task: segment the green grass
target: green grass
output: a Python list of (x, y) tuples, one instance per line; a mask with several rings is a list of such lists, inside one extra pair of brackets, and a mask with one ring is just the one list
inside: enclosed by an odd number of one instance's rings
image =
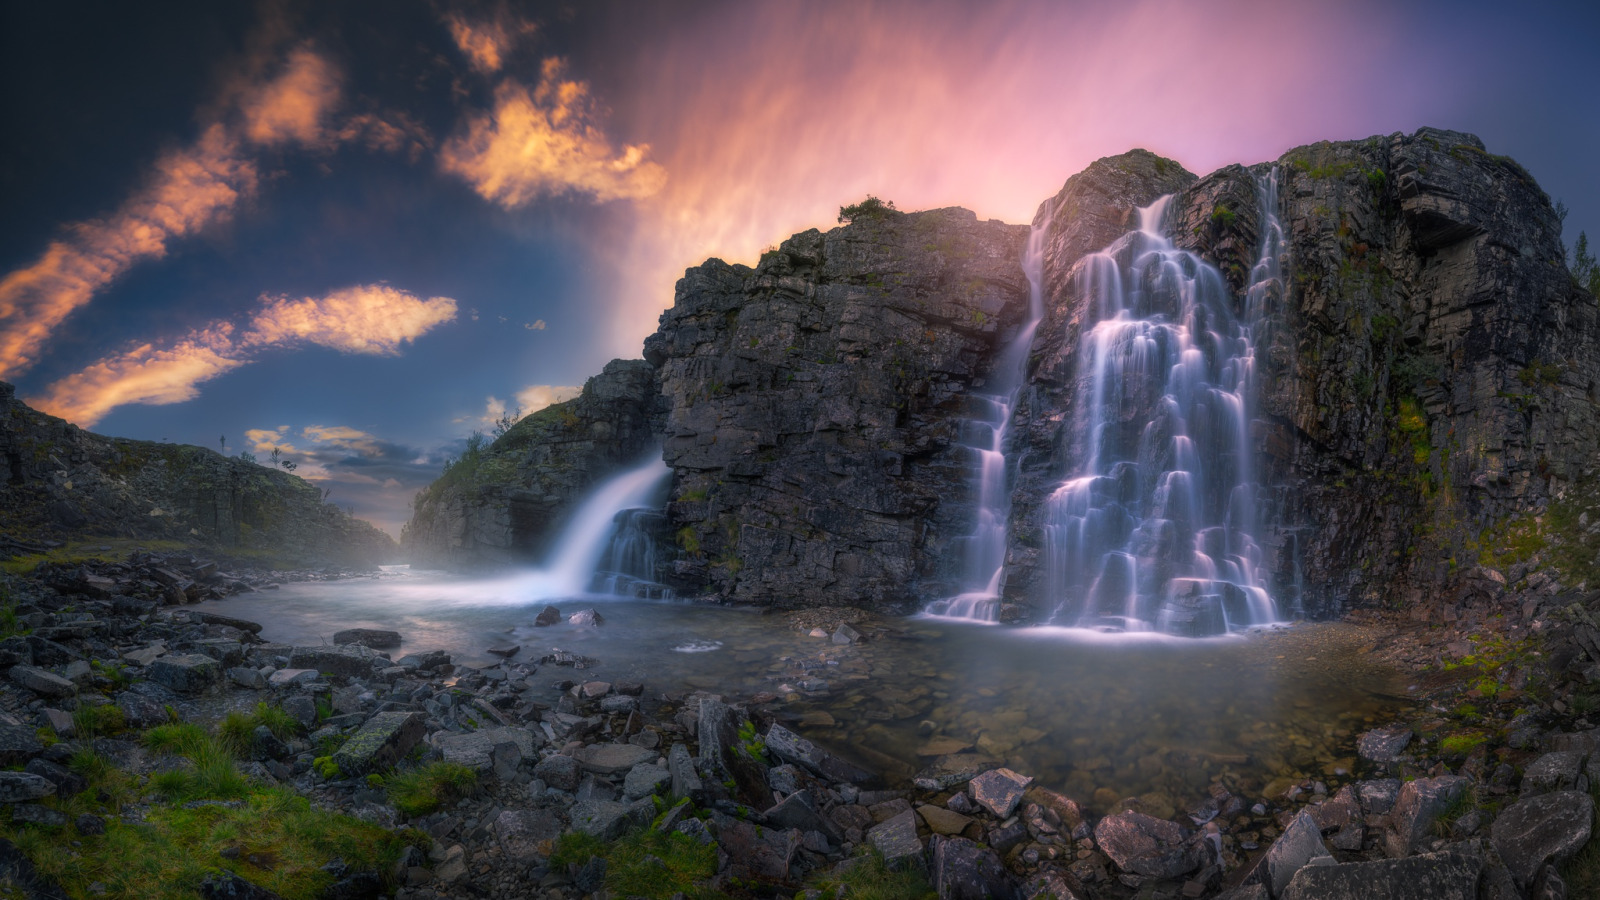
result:
[(295, 735), (300, 727), (298, 722), (282, 709), (260, 701), (250, 713), (230, 712), (219, 726), (218, 738), (229, 751), (241, 758), (248, 756), (253, 742), (253, 733), (258, 726), (266, 726), (279, 740), (287, 740)]
[(155, 727), (146, 732), (145, 743), (148, 748), (159, 754), (180, 756), (190, 761), (194, 766), (173, 769), (158, 773), (150, 778), (150, 786), (155, 793), (174, 802), (198, 799), (239, 799), (250, 790), (250, 783), (237, 769), (233, 753), (220, 738), (212, 736), (196, 725), (185, 723)]
[(90, 562), (122, 562), (134, 551), (167, 552), (189, 549), (189, 545), (175, 540), (137, 540), (107, 538), (76, 541), (38, 553), (21, 555), (0, 562), (0, 571), (16, 575), (31, 573), (41, 565), (47, 563), (80, 564)]
[(899, 870), (891, 869), (881, 854), (876, 849), (858, 857), (858, 861), (838, 877), (825, 878), (815, 885), (827, 896), (835, 893), (841, 886), (845, 889), (843, 895), (853, 900), (926, 900), (937, 896), (924, 873), (914, 866)]
[(73, 714), (75, 733), (80, 740), (92, 740), (97, 737), (121, 733), (126, 727), (126, 718), (121, 708), (111, 704), (95, 706), (80, 702)]
[(1449, 735), (1440, 741), (1440, 751), (1442, 755), (1452, 757), (1465, 757), (1478, 747), (1486, 743), (1487, 739), (1485, 735), (1473, 731)]
[(1589, 790), (1595, 801), (1595, 818), (1592, 825), (1591, 838), (1581, 850), (1561, 867), (1561, 875), (1567, 886), (1567, 896), (1572, 898), (1589, 897), (1600, 897), (1600, 836), (1600, 805), (1600, 784), (1596, 784)]
[(456, 763), (436, 761), (413, 770), (396, 773), (386, 780), (389, 795), (397, 810), (408, 816), (426, 815), (445, 805), (471, 795), (477, 787), (477, 773), (469, 767)]
[(610, 844), (580, 832), (565, 832), (558, 840), (550, 861), (552, 868), (573, 864), (581, 865), (596, 856), (606, 859), (605, 884), (613, 896), (641, 897), (662, 900), (681, 894), (690, 897), (708, 897), (711, 893), (697, 885), (715, 875), (717, 867), (716, 846), (703, 844), (688, 835), (676, 832), (662, 832), (647, 828), (637, 830)]

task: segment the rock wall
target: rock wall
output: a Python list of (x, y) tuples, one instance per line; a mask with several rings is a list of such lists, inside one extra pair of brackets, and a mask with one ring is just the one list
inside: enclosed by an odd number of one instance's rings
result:
[(622, 468), (637, 464), (658, 445), (664, 415), (655, 368), (642, 360), (614, 360), (587, 382), (579, 396), (527, 416), (478, 453), (470, 452), (416, 498), (413, 516), (402, 532), (402, 547), (412, 564), (456, 569), (537, 561), (569, 514), (591, 487)]
[(232, 458), (201, 447), (104, 437), (37, 411), (15, 399), (13, 386), (0, 382), (0, 532), (14, 552), (37, 542), (101, 538), (173, 540), (225, 551), (248, 551), (290, 564), (372, 565), (394, 561), (398, 548), (388, 534), (324, 501), (319, 488), (287, 472)]
[(646, 358), (659, 366), (668, 409), (664, 458), (676, 473), (669, 515), (682, 556), (670, 576), (681, 588), (707, 587), (732, 600), (775, 605), (840, 604), (907, 607), (952, 589), (959, 562), (952, 541), (971, 529), (970, 454), (958, 445), (967, 390), (980, 384), (997, 348), (1014, 332), (1027, 311), (1027, 285), (1019, 264), (1028, 228), (978, 220), (969, 210), (949, 209), (906, 214), (885, 210), (824, 234), (814, 230), (791, 237), (753, 269), (712, 260), (686, 273), (657, 333), (646, 341)]

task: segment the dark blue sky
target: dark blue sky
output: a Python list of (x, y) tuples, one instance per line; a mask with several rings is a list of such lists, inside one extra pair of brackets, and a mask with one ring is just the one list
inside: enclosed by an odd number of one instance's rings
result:
[(425, 3), (7, 3), (0, 15), (0, 198), (0, 373), (26, 399), (104, 433), (241, 449), (280, 445), (339, 500), (397, 533), (408, 499), (497, 407), (558, 399), (615, 355), (635, 356), (682, 269), (712, 254), (745, 261), (796, 229), (830, 226), (834, 209), (871, 191), (911, 208), (958, 204), (1016, 222), (1091, 159), (1143, 145), (1197, 170), (1273, 158), (1297, 144), (1437, 125), (1479, 133), (1492, 152), (1512, 155), (1571, 210), (1566, 233), (1600, 232), (1600, 102), (1600, 14), (1593, 4), (1369, 4), (1197, 3)]

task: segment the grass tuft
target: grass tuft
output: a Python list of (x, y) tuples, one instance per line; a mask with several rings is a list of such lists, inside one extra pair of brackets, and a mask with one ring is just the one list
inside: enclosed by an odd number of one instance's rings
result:
[(897, 870), (890, 867), (882, 854), (874, 849), (857, 857), (855, 863), (838, 876), (825, 878), (816, 885), (827, 895), (831, 895), (843, 888), (842, 895), (854, 900), (929, 900), (937, 895), (923, 872), (913, 867)]
[(413, 770), (396, 773), (386, 781), (389, 795), (397, 810), (408, 816), (426, 815), (449, 803), (453, 803), (472, 794), (476, 790), (478, 777), (476, 771), (458, 763), (436, 761)]

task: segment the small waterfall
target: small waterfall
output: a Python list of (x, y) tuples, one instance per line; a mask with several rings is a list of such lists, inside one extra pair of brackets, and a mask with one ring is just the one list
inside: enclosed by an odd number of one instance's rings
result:
[(993, 393), (976, 395), (970, 400), (982, 411), (980, 416), (965, 422), (967, 445), (977, 456), (975, 486), (978, 499), (975, 531), (965, 538), (961, 594), (928, 604), (927, 615), (989, 623), (998, 622), (1011, 504), (1011, 472), (1005, 452), (1013, 414), (1023, 384), (1034, 335), (1043, 314), (1042, 285), (1045, 242), (1052, 216), (1045, 216), (1033, 225), (1021, 265), (1029, 284), (1029, 310), (1027, 320), (997, 358), (988, 383)]
[(1263, 237), (1258, 260), (1239, 309), (1220, 271), (1197, 255), (1177, 248), (1164, 232), (1169, 196), (1140, 211), (1140, 228), (1078, 263), (1077, 291), (1090, 310), (1079, 345), (1075, 469), (1047, 500), (1044, 527), (1047, 589), (1056, 601), (1055, 623), (1108, 630), (1154, 631), (1193, 636), (1220, 634), (1276, 620), (1279, 613), (1265, 586), (1262, 552), (1257, 539), (1257, 489), (1250, 424), (1254, 416), (1256, 331), (1274, 296), (1282, 292), (1283, 235), (1277, 216), (1276, 172), (1258, 181)]
[(650, 506), (671, 471), (659, 456), (643, 465), (621, 473), (601, 484), (573, 515), (557, 543), (547, 555), (544, 565), (538, 574), (546, 585), (541, 596), (579, 595), (587, 591), (602, 560), (612, 550), (619, 519), (624, 512)]
[(655, 582), (658, 560), (658, 545), (653, 535), (659, 533), (664, 517), (658, 508), (633, 508), (619, 511), (615, 517), (615, 531), (597, 568), (592, 588), (594, 592), (645, 599), (673, 599), (672, 590)]

